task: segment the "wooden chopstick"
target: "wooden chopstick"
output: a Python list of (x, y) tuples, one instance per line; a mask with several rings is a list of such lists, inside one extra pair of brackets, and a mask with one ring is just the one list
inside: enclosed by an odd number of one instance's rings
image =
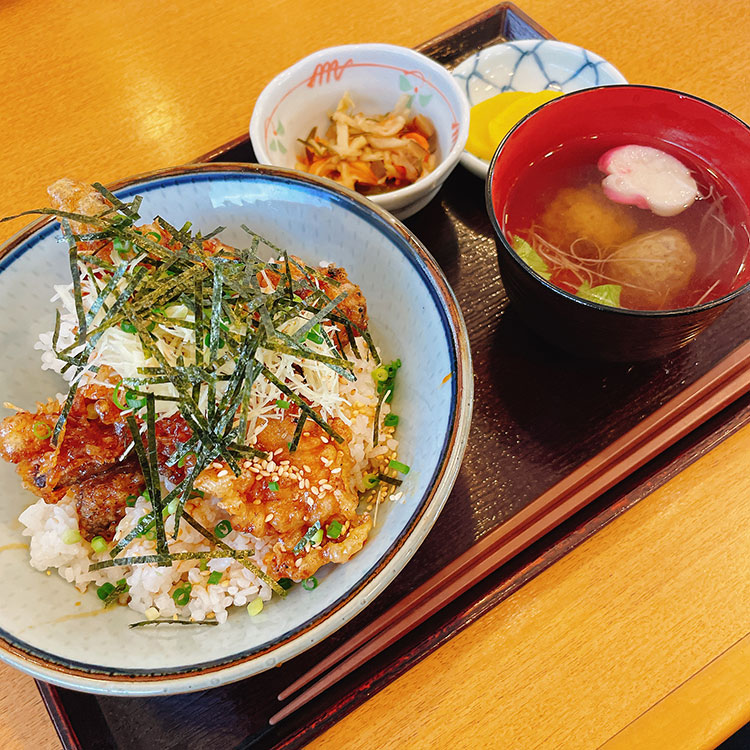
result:
[(385, 613), (368, 625), (280, 693), (277, 699), (285, 699), (327, 671), (325, 675), (269, 719), (269, 724), (276, 724), (379, 653), (581, 508), (655, 457), (750, 390), (750, 341), (746, 341), (700, 378), (602, 451), (545, 492), (524, 509), (491, 532)]

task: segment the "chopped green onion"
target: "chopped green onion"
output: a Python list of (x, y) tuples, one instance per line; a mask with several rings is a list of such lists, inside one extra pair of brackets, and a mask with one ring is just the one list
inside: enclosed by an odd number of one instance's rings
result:
[(137, 496), (132, 494), (126, 497), (125, 503), (127, 507), (134, 507), (137, 501)]
[(101, 536), (95, 536), (90, 543), (93, 550), (98, 553), (104, 552), (108, 549), (108, 545), (105, 539)]
[(316, 546), (320, 544), (323, 538), (324, 533), (322, 528), (319, 528), (315, 533), (310, 540), (311, 546)]
[(316, 521), (307, 531), (294, 547), (292, 553), (297, 554), (303, 551), (307, 545), (321, 528), (321, 524), (320, 521)]
[(313, 576), (310, 577), (302, 581), (302, 585), (305, 590), (310, 591), (314, 590), (318, 585), (318, 580)]
[[(208, 347), (210, 346), (210, 334), (206, 334), (204, 341), (205, 346)], [(225, 346), (225, 342), (222, 338), (218, 338), (218, 347), (219, 349), (224, 347)]]
[(115, 589), (115, 587), (111, 582), (106, 582), (97, 588), (97, 595), (100, 600), (105, 601)]
[(394, 427), (398, 425), (399, 421), (399, 416), (391, 413), (385, 416), (384, 421), (384, 426), (392, 426)]
[(269, 483), (268, 482), (268, 487), (271, 491), (276, 492), (279, 490), (279, 486), (278, 482), (274, 481), (273, 481)]
[(62, 540), (64, 544), (74, 544), (80, 541), (81, 539), (80, 531), (77, 529), (70, 528), (65, 530), (62, 535)]
[(316, 344), (323, 344), (324, 340), (321, 329), (320, 323), (317, 323), (308, 333), (306, 338)]
[(214, 528), (214, 532), (217, 537), (222, 538), (226, 537), (232, 530), (231, 523), (226, 519), (219, 521)]
[(162, 237), (159, 233), (152, 231), (146, 233), (145, 237), (153, 237), (157, 243), (162, 241)]
[(97, 595), (104, 603), (106, 608), (118, 602), (119, 597), (130, 590), (125, 578), (121, 578), (114, 586), (108, 582), (104, 584), (97, 589)]
[(337, 539), (341, 535), (343, 528), (342, 524), (338, 521), (334, 519), (328, 526), (326, 530), (326, 536), (331, 539)]
[(207, 570), (208, 566), (208, 560), (204, 558), (200, 560), (199, 566), (199, 570), (203, 571)]
[(247, 605), (247, 611), (249, 616), (253, 617), (258, 615), (263, 609), (264, 604), (262, 598), (258, 597)]
[(290, 405), (289, 401), (281, 399), (277, 399), (276, 402), (276, 406), (281, 409), (289, 409)]
[(113, 244), (113, 249), (117, 252), (119, 256), (123, 258), (127, 257), (128, 251), (128, 243), (124, 243), (122, 239), (118, 237), (115, 237), (112, 242)]
[(193, 585), (187, 582), (173, 592), (172, 597), (175, 602), (178, 606), (183, 606), (187, 605), (190, 599), (190, 593)]
[(137, 334), (137, 328), (133, 324), (128, 321), (122, 321), (120, 325), (121, 330), (128, 333), (133, 334)]
[(213, 585), (218, 584), (221, 580), (224, 574), (220, 571), (212, 571), (208, 578), (208, 584)]
[(129, 409), (137, 410), (141, 408), (146, 405), (146, 398), (142, 397), (138, 397), (137, 395), (130, 391), (126, 391), (125, 398), (126, 404)]
[(123, 381), (120, 381), (115, 387), (112, 394), (112, 401), (119, 409), (124, 410), (128, 408), (127, 404), (123, 404), (120, 400), (119, 395), (120, 390), (124, 387), (123, 385)]
[(388, 378), (389, 374), (387, 368), (383, 366), (380, 366), (373, 371), (373, 377), (375, 381), (380, 383), (385, 382)]
[(174, 515), (177, 509), (179, 502), (179, 498), (176, 498), (170, 501), (166, 507), (166, 509), (169, 515)]
[(179, 468), (183, 468), (187, 459), (191, 456), (194, 460), (196, 458), (196, 454), (192, 452), (184, 454), (179, 460), (178, 459), (177, 465)]
[(389, 462), (388, 467), (403, 474), (408, 474), (410, 470), (409, 466), (394, 459)]
[(283, 577), (285, 578), (280, 578), (277, 582), (279, 586), (285, 590), (289, 590), (294, 584), (293, 580), (289, 578)]
[(363, 476), (363, 482), (367, 488), (372, 488), (376, 486), (379, 481), (377, 473), (370, 473)]
[(153, 526), (145, 532), (143, 537), (150, 541), (156, 541), (157, 535), (156, 528)]
[(46, 423), (39, 421), (35, 421), (32, 426), (32, 430), (35, 436), (40, 440), (46, 440), (52, 436), (52, 429)]

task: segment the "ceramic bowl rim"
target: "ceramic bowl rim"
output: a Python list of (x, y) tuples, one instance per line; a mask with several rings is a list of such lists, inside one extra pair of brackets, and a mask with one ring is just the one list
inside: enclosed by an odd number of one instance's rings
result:
[[(455, 296), (437, 263), (421, 242), (391, 214), (355, 193), (327, 180), (279, 167), (228, 162), (183, 165), (140, 174), (110, 185), (109, 190), (118, 191), (171, 179), (178, 181), (194, 176), (227, 174), (252, 175), (300, 183), (329, 194), (332, 200), (357, 203), (357, 210), (371, 215), (401, 249), (425, 284), (438, 307), (455, 371), (450, 422), (435, 471), (415, 511), (405, 524), (404, 531), (354, 585), (322, 612), (304, 622), (294, 631), (248, 652), (241, 650), (207, 665), (193, 664), (185, 668), (169, 668), (153, 674), (141, 674), (142, 670), (119, 670), (74, 663), (18, 641), (14, 636), (0, 629), (0, 658), (35, 677), (57, 685), (87, 692), (114, 695), (161, 695), (195, 691), (246, 678), (292, 658), (326, 637), (349, 621), (382, 592), (403, 568), (427, 535), (445, 503), (457, 476), (467, 443), (473, 405), (473, 374), (467, 329)], [(53, 230), (54, 217), (44, 217), (23, 228), (0, 246), (0, 272), (34, 246), (24, 247), (29, 242), (39, 241)], [(405, 542), (416, 539), (418, 544), (411, 550)]]
[(510, 257), (515, 265), (523, 269), (524, 273), (559, 296), (584, 307), (623, 316), (660, 319), (687, 316), (727, 304), (750, 289), (750, 280), (723, 296), (694, 306), (663, 310), (638, 310), (610, 306), (578, 297), (556, 286), (535, 273), (532, 269), (519, 258), (504, 235), (494, 208), (492, 188), (493, 177), (498, 159), (505, 144), (512, 134), (539, 111), (558, 102), (582, 95), (589, 95), (594, 91), (617, 89), (631, 90), (646, 89), (659, 91), (696, 101), (734, 120), (741, 125), (750, 133), (750, 126), (727, 110), (703, 98), (671, 88), (650, 85), (632, 84), (617, 84), (604, 86), (591, 87), (567, 93), (539, 106), (519, 121), (506, 135), (498, 146), (490, 163), (485, 188), (485, 205), (496, 236), (506, 257)]

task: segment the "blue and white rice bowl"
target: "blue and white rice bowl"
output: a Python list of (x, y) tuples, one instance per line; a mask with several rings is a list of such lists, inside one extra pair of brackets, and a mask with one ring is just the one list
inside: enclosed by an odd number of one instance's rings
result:
[[(317, 178), (278, 168), (225, 164), (180, 167), (129, 180), (114, 187), (119, 198), (144, 197), (141, 214), (146, 221), (159, 214), (178, 227), (187, 220), (204, 233), (225, 225), (221, 240), (231, 245), (248, 244), (242, 223), (309, 262), (328, 261), (345, 268), (367, 297), (370, 327), (386, 361), (400, 357), (403, 363), (392, 408), (399, 414), (399, 459), (411, 466), (398, 502), (385, 504), (364, 548), (346, 564), (322, 567), (316, 575), (320, 583), (312, 592), (296, 585), (284, 601), (275, 597), (255, 618), (237, 607), (220, 627), (128, 628), (128, 624), (143, 618), (125, 605), (104, 610), (92, 586), (83, 594), (56, 574), (47, 575), (29, 566), (29, 552), (18, 516), (37, 499), (24, 489), (12, 465), (0, 461), (0, 481), (5, 489), (0, 516), (0, 581), (5, 599), (0, 612), (0, 658), (38, 678), (73, 689), (119, 695), (153, 695), (201, 690), (254, 675), (292, 658), (338, 629), (378, 596), (410, 559), (434, 523), (457, 476), (468, 435), (473, 395), (471, 363), (466, 328), (454, 297), (434, 259), (405, 227), (383, 210), (355, 194)], [(27, 409), (67, 388), (58, 374), (41, 370), (36, 345), (39, 335), (54, 325), (53, 285), (70, 282), (66, 253), (56, 222), (46, 218), (21, 231), (0, 250), (0, 347), (5, 355), (0, 377), (1, 398)]]

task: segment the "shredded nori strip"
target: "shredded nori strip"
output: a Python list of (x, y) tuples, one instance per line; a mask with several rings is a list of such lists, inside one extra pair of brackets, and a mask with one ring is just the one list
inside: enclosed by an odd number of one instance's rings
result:
[(403, 480), (381, 473), (377, 477), (378, 481), (383, 482), (390, 484), (394, 486), (402, 486)]
[[(207, 529), (188, 513), (184, 512), (184, 516), (185, 520), (205, 537), (220, 549), (231, 553), (235, 551), (215, 535)], [(236, 558), (240, 562), (258, 577), (266, 583), (278, 594), (284, 598), (286, 595), (286, 590), (251, 561), (246, 559)]]
[(153, 625), (178, 625), (201, 626), (215, 626), (219, 625), (218, 620), (210, 620), (196, 621), (190, 620), (157, 618), (153, 620), (144, 620), (129, 624), (129, 629)]
[[(51, 344), (65, 371), (74, 368), (70, 389), (53, 431), (52, 445), (60, 440), (83, 373), (99, 369), (88, 361), (105, 331), (127, 322), (132, 326), (147, 356), (153, 356), (160, 366), (141, 368), (141, 377), (121, 381), (131, 395), (145, 399), (145, 416), (139, 405), (126, 418), (152, 507), (110, 551), (110, 559), (93, 564), (90, 569), (145, 563), (170, 566), (174, 560), (232, 556), (240, 561), (282, 596), (286, 591), (250, 561), (248, 552), (233, 550), (183, 510), (197, 477), (212, 461), (223, 460), (236, 475), (240, 474), (239, 462), (247, 456), (267, 456), (248, 443), (248, 419), (252, 385), (262, 375), (300, 409), (291, 451), (295, 450), (309, 418), (339, 443), (344, 440), (319, 413), (254, 357), (259, 348), (321, 362), (343, 377), (354, 380), (353, 364), (347, 357), (338, 329), (345, 330), (354, 355), (359, 357), (354, 332), (363, 337), (376, 362), (380, 361), (369, 333), (348, 319), (338, 308), (348, 295), (341, 293), (331, 300), (325, 290), (341, 286), (336, 279), (289, 256), (288, 252), (243, 225), (252, 239), (249, 247), (235, 250), (202, 244), (223, 229), (204, 234), (193, 232), (188, 221), (179, 230), (161, 217), (155, 217), (156, 233), (135, 229), (142, 198), (124, 203), (98, 182), (94, 186), (111, 205), (95, 216), (46, 208), (22, 213), (2, 221), (33, 214), (58, 216), (68, 251), (78, 329), (76, 342), (58, 352), (61, 322), (58, 310)], [(171, 466), (190, 454), (194, 460), (184, 480), (164, 496), (158, 471), (155, 402), (175, 402), (192, 435), (166, 462)], [(169, 553), (162, 509), (176, 501), (174, 539), (183, 516), (208, 539), (215, 549), (198, 553)], [(170, 364), (159, 347), (159, 339), (152, 333), (155, 324), (194, 335), (194, 362)], [(130, 543), (153, 527), (156, 531), (156, 555), (119, 556)], [(303, 344), (312, 329), (320, 330), (330, 355), (313, 351)], [(193, 321), (167, 316), (165, 308), (180, 304), (193, 313)], [(293, 336), (282, 333), (284, 324), (300, 315), (306, 319)], [(256, 255), (261, 243), (278, 255), (267, 264)], [(150, 389), (160, 384), (172, 384), (178, 395), (158, 395)], [(274, 289), (262, 292), (258, 277), (267, 270)], [(302, 550), (320, 526), (319, 521), (301, 540)], [(94, 294), (83, 300), (82, 273)], [(105, 254), (113, 245), (122, 251), (122, 259)], [(70, 222), (86, 225), (85, 231), (74, 234)], [(334, 344), (325, 326), (336, 327)], [(221, 371), (230, 361), (234, 368)], [(79, 243), (96, 243), (80, 249)]]
[(313, 538), (322, 527), (319, 520), (312, 525), (294, 547), (293, 552), (295, 555), (301, 553), (305, 548), (307, 544), (311, 542)]

